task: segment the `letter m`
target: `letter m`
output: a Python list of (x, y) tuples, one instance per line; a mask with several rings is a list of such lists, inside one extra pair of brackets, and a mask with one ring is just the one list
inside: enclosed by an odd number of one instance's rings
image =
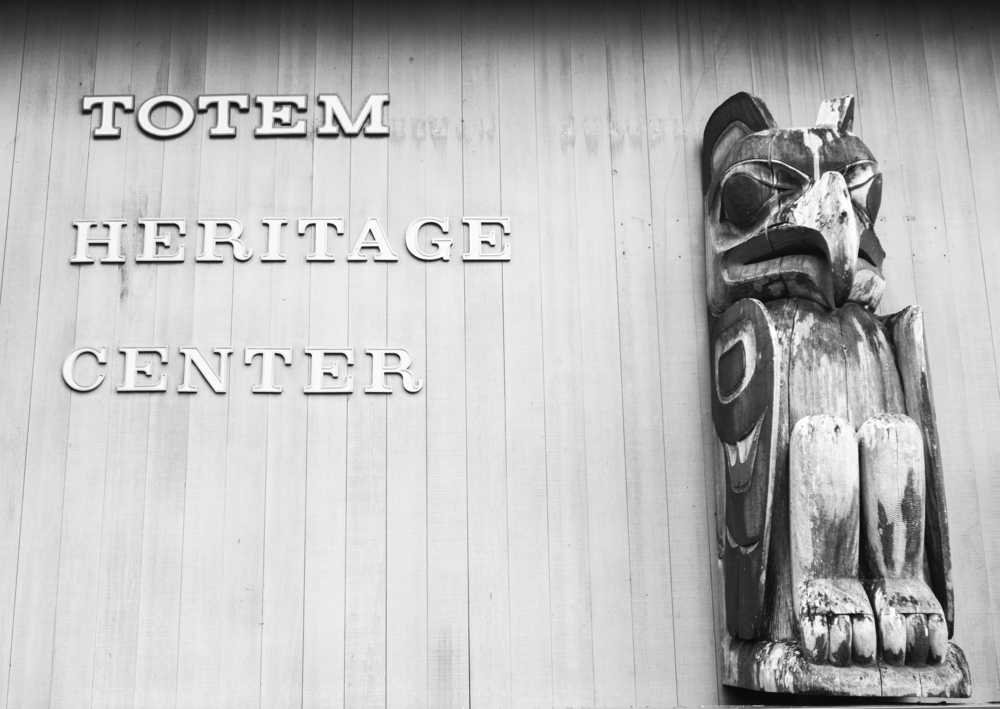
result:
[(353, 120), (337, 94), (318, 94), (317, 99), (323, 109), (323, 122), (317, 129), (317, 135), (323, 136), (344, 134), (346, 136), (356, 136), (363, 131), (367, 136), (381, 136), (390, 134), (385, 119), (385, 108), (389, 102), (389, 94), (370, 94), (356, 117)]

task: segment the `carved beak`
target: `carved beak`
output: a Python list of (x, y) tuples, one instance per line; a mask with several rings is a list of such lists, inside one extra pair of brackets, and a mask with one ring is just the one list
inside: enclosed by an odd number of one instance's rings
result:
[(792, 225), (820, 233), (828, 255), (834, 303), (839, 306), (846, 302), (851, 292), (859, 250), (860, 230), (847, 186), (843, 176), (838, 172), (825, 172), (791, 207), (788, 218)]

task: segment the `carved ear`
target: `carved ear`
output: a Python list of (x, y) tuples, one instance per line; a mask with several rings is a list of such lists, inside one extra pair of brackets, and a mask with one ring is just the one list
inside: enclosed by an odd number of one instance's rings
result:
[(816, 127), (827, 127), (842, 133), (850, 132), (853, 128), (854, 112), (854, 95), (847, 95), (840, 97), (828, 99), (821, 103), (815, 123)]
[(703, 191), (707, 191), (712, 175), (733, 146), (738, 140), (747, 134), (776, 127), (774, 120), (763, 101), (744, 92), (739, 92), (726, 100), (714, 111), (707, 122), (703, 137), (702, 154), (702, 175)]

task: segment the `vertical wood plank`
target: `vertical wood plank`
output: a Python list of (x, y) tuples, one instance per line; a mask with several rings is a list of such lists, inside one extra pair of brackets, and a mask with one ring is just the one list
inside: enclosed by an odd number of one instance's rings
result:
[[(386, 463), (387, 401), (381, 396), (353, 396), (348, 405), (346, 610), (345, 629), (345, 707), (383, 707), (386, 701), (385, 648), (386, 614)], [(385, 346), (387, 333), (387, 264), (369, 261), (350, 264), (349, 318), (350, 343), (360, 352), (366, 347)], [(351, 197), (348, 239), (354, 239), (368, 218), (377, 218), (382, 225), (386, 224), (387, 144), (385, 140), (356, 140), (351, 147)], [(388, 79), (387, 11), (384, 3), (355, 8), (352, 71), (352, 96), (359, 97), (381, 91)]]
[(754, 91), (765, 100), (779, 126), (792, 126), (790, 79), (788, 71), (788, 61), (785, 37), (786, 31), (782, 23), (774, 21), (772, 9), (768, 4), (768, 0), (749, 0), (747, 13), (748, 21), (747, 32), (750, 43), (750, 51)]
[[(101, 612), (109, 610), (110, 568), (101, 566), (106, 547), (114, 541), (104, 534), (104, 524), (110, 445), (111, 410), (118, 337), (117, 313), (122, 281), (121, 265), (96, 264), (79, 267), (79, 296), (76, 306), (76, 346), (108, 346), (108, 378), (103, 386), (92, 394), (71, 396), (59, 572), (59, 579), (50, 704), (55, 707), (73, 707), (92, 701), (98, 677), (95, 651), (99, 637), (107, 626), (101, 623)], [(82, 218), (109, 219), (124, 217), (125, 179), (135, 128), (121, 118), (122, 139), (100, 143), (90, 140), (85, 201)], [(96, 93), (129, 93), (132, 83), (134, 8), (128, 3), (111, 3), (101, 8), (94, 89)], [(93, 249), (95, 259), (105, 255), (100, 247)]]
[[(342, 705), (344, 700), (345, 641), (346, 453), (349, 396), (311, 396), (307, 403), (308, 449), (307, 453), (303, 685), (303, 708), (316, 708)], [(309, 345), (334, 348), (348, 346), (348, 312), (349, 280), (346, 239), (331, 239), (330, 249), (336, 261), (309, 263)], [(333, 4), (318, 3), (315, 34), (316, 52), (315, 92), (337, 92), (354, 107), (351, 79), (352, 22)], [(350, 191), (350, 151), (353, 140), (313, 140), (312, 216), (319, 218), (347, 217)]]
[[(991, 235), (990, 225), (1000, 221), (1000, 205), (994, 197), (998, 182), (995, 166), (1000, 156), (1000, 147), (992, 137), (1000, 101), (1000, 93), (996, 81), (995, 56), (990, 46), (991, 32), (996, 32), (998, 18), (995, 12), (978, 12), (968, 8), (956, 8), (954, 18), (955, 41), (968, 151), (969, 166), (978, 228), (979, 246), (993, 348), (993, 362), (996, 367), (1000, 339), (1000, 306), (997, 302), (997, 284), (1000, 277), (1000, 248)], [(990, 582), (988, 586), (988, 610), (996, 622), (1000, 593), (997, 580), (1000, 573), (1000, 533), (993, 515), (983, 515), (984, 550)], [(980, 467), (977, 471), (977, 481), (982, 492), (979, 500), (996, 499), (996, 482), (993, 475)], [(982, 398), (989, 401), (995, 394), (985, 390), (991, 380), (978, 383), (984, 388)], [(981, 696), (995, 696), (999, 690), (984, 689)], [(991, 383), (997, 384), (999, 379), (995, 375)]]
[(507, 458), (509, 596), (510, 605), (511, 705), (524, 708), (550, 705), (553, 691), (548, 554), (549, 543), (547, 513), (540, 255), (542, 246), (539, 223), (542, 209), (539, 199), (533, 19), (527, 12), (515, 18), (504, 17), (499, 45), (499, 130), (501, 211), (516, 218), (512, 245), (516, 255), (502, 267)]
[[(222, 497), (224, 508), (220, 633), (225, 643), (219, 671), (219, 688), (223, 706), (237, 709), (262, 702), (264, 545), (267, 472), (272, 453), (268, 432), (272, 424), (270, 395), (254, 395), (249, 384), (260, 380), (260, 359), (248, 367), (238, 359), (234, 365), (234, 386), (230, 388), (227, 431), (225, 492)], [(227, 161), (237, 160), (238, 171), (232, 176), (236, 190), (234, 213), (243, 222), (245, 240), (255, 249), (253, 259), (232, 265), (230, 340), (237, 354), (245, 348), (271, 345), (270, 303), (278, 297), (271, 276), (275, 264), (261, 261), (263, 230), (261, 220), (275, 216), (276, 157), (278, 146), (274, 139), (255, 138), (252, 128), (258, 124), (259, 112), (253, 107), (226, 153)], [(228, 76), (229, 85), (254, 94), (277, 93), (279, 53), (281, 6), (252, 1), (238, 18), (233, 73)], [(285, 366), (277, 365), (276, 382), (291, 386)], [(231, 248), (220, 248), (224, 262), (232, 262)]]
[[(465, 285), (462, 264), (457, 259), (448, 264), (438, 264), (425, 286), (427, 328), (426, 337), (427, 531), (428, 705), (432, 707), (469, 707), (468, 528), (466, 442), (465, 320), (464, 315)], [(427, 47), (425, 75), (428, 138), (424, 153), (424, 181), (437, 187), (426, 194), (426, 214), (438, 216), (455, 216), (462, 212), (462, 124), (461, 6), (457, 3), (442, 3), (434, 21), (428, 23), (425, 42)]]
[[(510, 702), (507, 492), (506, 467), (503, 331), (504, 325), (501, 263), (465, 262), (466, 442), (469, 530), (469, 593), (470, 705), (506, 707)], [(462, 36), (463, 210), (464, 215), (496, 215), (500, 213), (500, 175), (498, 121), (498, 45), (493, 35), (498, 18), (486, 3), (468, 6), (463, 14)], [(511, 236), (512, 255), (516, 247)], [(499, 227), (488, 226), (495, 233)]]
[[(696, 8), (685, 7), (681, 12), (690, 18), (681, 38), (701, 50), (684, 65), (685, 83), (692, 94), (685, 122), (693, 134), (699, 138), (711, 113), (724, 99), (741, 90), (759, 94), (750, 47), (750, 36), (753, 30), (748, 3), (733, 4), (717, 1), (701, 4)], [(707, 112), (694, 113), (694, 108), (699, 105), (699, 99), (706, 101)], [(707, 99), (706, 93), (712, 93), (711, 98)], [(697, 185), (700, 193), (700, 176)], [(711, 72), (714, 68), (714, 83)]]
[(590, 706), (594, 701), (594, 666), (591, 609), (586, 461), (584, 442), (583, 396), (578, 377), (579, 358), (583, 350), (578, 273), (567, 264), (578, 245), (576, 237), (578, 226), (575, 204), (564, 198), (575, 191), (574, 146), (576, 135), (573, 117), (569, 8), (562, 4), (537, 8), (535, 19), (536, 113), (538, 137), (539, 204), (545, 205), (540, 225), (542, 270), (543, 366), (545, 381), (545, 417), (547, 489), (549, 529), (550, 613), (554, 706)]
[(4, 237), (0, 241), (0, 262), (2, 262), (6, 246), (12, 195), (11, 188), (15, 163), (14, 158), (16, 145), (21, 93), (23, 86), (23, 62), (25, 46), (28, 3), (23, 2), (10, 9), (0, 30), (0, 63), (5, 69), (0, 79), (0, 165), (6, 166), (0, 171), (0, 222), (4, 229)]
[(621, 126), (610, 123), (608, 107), (608, 61), (603, 24), (589, 13), (574, 13), (571, 20), (572, 74), (575, 186), (574, 202), (577, 218), (576, 248), (566, 254), (569, 267), (575, 268), (580, 282), (580, 326), (587, 359), (603, 374), (601, 385), (583, 386), (584, 440), (589, 542), (589, 576), (593, 638), (594, 704), (598, 706), (626, 706), (636, 703), (636, 689), (631, 586), (629, 562), (629, 527), (618, 298), (618, 279), (613, 208), (611, 145)]
[[(388, 706), (427, 707), (428, 669), (427, 600), (427, 484), (426, 393), (409, 394), (397, 388), (387, 401), (386, 638), (386, 700)], [(414, 370), (423, 379), (426, 357), (426, 276), (428, 269), (448, 268), (448, 263), (436, 262), (425, 264), (410, 257), (403, 239), (408, 222), (424, 214), (428, 185), (423, 178), (423, 150), (427, 140), (425, 94), (425, 18), (418, 8), (409, 3), (393, 3), (389, 9), (389, 40), (388, 89), (392, 98), (388, 161), (388, 233), (393, 249), (402, 261), (388, 266), (387, 344), (406, 349), (414, 359)]]
[(0, 385), (7, 401), (0, 418), (0, 559), (7, 571), (0, 582), (0, 668), (0, 687), (6, 707), (12, 680), (20, 566), (33, 562), (28, 556), (21, 560), (23, 510), (35, 333), (42, 249), (42, 240), (35, 237), (39, 228), (45, 228), (47, 186), (49, 182), (51, 146), (59, 62), (59, 48), (46, 41), (42, 29), (51, 26), (57, 19), (50, 9), (36, 8), (28, 16), (24, 52), (24, 70), (20, 77), (20, 90), (12, 99), (17, 103), (15, 142), (11, 147), (11, 169), (7, 180), (9, 205), (4, 224), (4, 248), (0, 265), (0, 351), (9, 365), (0, 372)]
[[(52, 123), (37, 114), (33, 120), (52, 131), (43, 138), (51, 141), (51, 154), (58, 167), (38, 169), (44, 210), (30, 230), (17, 229), (8, 233), (7, 264), (35, 281), (33, 288), (22, 281), (23, 294), (4, 292), (2, 309), (8, 305), (23, 307), (16, 329), (5, 332), (5, 341), (17, 344), (31, 360), (21, 376), (30, 382), (30, 402), (26, 414), (23, 462), (8, 469), (7, 475), (24, 475), (23, 500), (9, 501), (21, 504), (20, 534), (13, 530), (11, 541), (19, 547), (17, 568), (10, 567), (6, 575), (17, 583), (13, 617), (4, 617), (4, 647), (10, 639), (9, 672), (4, 674), (5, 705), (24, 706), (49, 699), (58, 579), (58, 568), (70, 392), (58, 376), (63, 356), (73, 349), (75, 311), (65, 306), (77, 299), (78, 277), (68, 262), (68, 226), (83, 208), (89, 135), (89, 126), (79, 118), (78, 95), (81, 87), (93, 86), (96, 45), (80, 27), (96, 30), (96, 22), (76, 13), (62, 17), (54, 35), (59, 39), (47, 48), (58, 63), (58, 77), (51, 89), (52, 103), (45, 107), (28, 102), (25, 107), (52, 111)], [(22, 223), (18, 207), (31, 199), (14, 205), (15, 226)], [(18, 287), (18, 279), (4, 280), (4, 287)], [(29, 58), (47, 67), (45, 59), (35, 54)], [(37, 83), (24, 88), (37, 92)], [(15, 422), (4, 422), (4, 427), (16, 427)]]
[(641, 68), (643, 60), (637, 12), (633, 8), (610, 6), (606, 15), (606, 39), (608, 47), (609, 112), (612, 125), (611, 156), (621, 338), (622, 396), (629, 405), (625, 410), (625, 458), (628, 486), (630, 561), (631, 565), (637, 702), (640, 706), (676, 703), (677, 688), (672, 593), (673, 560), (670, 555), (670, 526), (666, 491), (668, 470), (664, 445), (664, 417), (661, 396), (662, 357), (659, 349), (657, 299), (658, 280), (653, 245), (648, 141), (646, 127), (646, 99)]
[[(989, 553), (1000, 550), (1000, 525), (988, 509), (984, 512), (981, 506), (984, 500), (998, 499), (1000, 487), (992, 474), (996, 446), (991, 445), (992, 422), (1000, 415), (1000, 396), (996, 355), (990, 329), (989, 291), (979, 236), (981, 226), (977, 212), (977, 194), (973, 180), (965, 113), (952, 22), (947, 8), (923, 7), (920, 15), (930, 108), (926, 121), (938, 128), (933, 139), (940, 178), (940, 196), (948, 267), (952, 270), (951, 291), (936, 296), (961, 305), (956, 319), (963, 399), (954, 421), (968, 438), (961, 443), (970, 454), (971, 474), (968, 491), (960, 492), (959, 514), (950, 514), (953, 552), (957, 557), (955, 583), (967, 605), (962, 627), (979, 630), (991, 622), (994, 632), (967, 632), (958, 637), (979, 660), (974, 662), (979, 680), (977, 691), (987, 690), (982, 696), (993, 696), (1000, 685), (1000, 670), (995, 639), (1000, 621), (991, 610), (991, 590), (1000, 580), (989, 573), (996, 567), (986, 564), (987, 583), (982, 583), (982, 567), (974, 558), (995, 558)], [(946, 464), (954, 454), (951, 448), (943, 448)], [(969, 409), (974, 401), (977, 413), (971, 416)]]
[[(289, 371), (279, 374), (285, 394), (267, 397), (267, 466), (265, 480), (260, 680), (260, 706), (300, 706), (303, 702), (302, 688), (303, 668), (304, 549), (305, 541), (307, 454), (307, 402), (302, 390), (307, 359), (302, 350), (310, 344), (307, 338), (310, 318), (309, 281), (311, 276), (304, 256), (307, 250), (296, 235), (296, 218), (311, 215), (314, 136), (292, 139), (275, 146), (274, 199), (271, 216), (288, 220), (281, 249), (288, 261), (268, 263), (271, 286), (268, 342), (277, 347), (291, 347), (293, 363)], [(282, 8), (277, 67), (277, 94), (305, 94), (311, 102), (315, 86), (316, 52), (312, 7), (306, 3), (293, 3)], [(307, 120), (307, 130), (314, 133), (314, 124)]]
[[(224, 652), (229, 648), (229, 639), (223, 632), (224, 537), (230, 396), (210, 396), (203, 386), (191, 399), (188, 413), (180, 608), (178, 631), (177, 706), (195, 708), (224, 701), (220, 684)], [(199, 178), (195, 217), (242, 216), (237, 207), (237, 174), (245, 163), (239, 152), (250, 138), (251, 122), (245, 116), (234, 119), (238, 137), (234, 141), (203, 138), (198, 169)], [(232, 344), (232, 303), (234, 266), (231, 259), (221, 264), (198, 264), (194, 266), (190, 342), (207, 349), (215, 343)], [(206, 8), (205, 92), (222, 93), (249, 89), (246, 79), (240, 79), (239, 28), (229, 25), (223, 8), (217, 5)], [(197, 239), (190, 241), (188, 248), (197, 248)], [(240, 366), (233, 364), (231, 370), (234, 377)]]
[[(185, 489), (187, 480), (189, 411), (192, 401), (172, 393), (151, 397), (147, 435), (146, 480), (138, 618), (134, 706), (157, 707), (174, 703), (177, 691)], [(169, 346), (171, 362), (176, 362), (178, 346), (192, 342), (195, 272), (193, 253), (197, 245), (192, 212), (198, 205), (202, 133), (195, 128), (164, 146), (160, 212), (147, 217), (188, 218), (188, 235), (181, 239), (189, 259), (183, 263), (157, 267), (153, 344)], [(205, 24), (208, 20), (203, 10), (190, 11), (175, 7), (169, 20), (170, 62), (167, 72), (168, 91), (179, 96), (195, 96), (204, 90), (206, 50)], [(171, 390), (177, 385), (171, 377)]]
[(784, 26), (785, 54), (784, 70), (787, 75), (791, 110), (788, 126), (812, 126), (821, 101), (828, 97), (823, 92), (823, 78), (819, 39), (815, 22), (816, 8), (786, 0), (780, 4), (778, 12), (782, 18)]
[[(106, 460), (97, 611), (97, 632), (94, 649), (93, 705), (99, 707), (128, 705), (134, 698), (141, 554), (150, 398), (148, 394), (115, 395), (109, 404), (108, 451)], [(103, 269), (104, 285), (117, 290), (116, 337), (111, 346), (152, 342), (154, 321), (148, 314), (156, 309), (156, 265), (134, 263), (140, 247), (133, 224), (142, 216), (159, 213), (164, 144), (141, 134), (134, 121), (123, 119), (123, 140), (128, 140), (123, 193), (119, 204), (109, 208), (110, 213), (119, 212), (130, 224), (125, 242), (125, 263), (115, 269)], [(136, 12), (133, 34), (117, 39), (134, 43), (132, 58), (131, 89), (139, 96), (154, 96), (166, 90), (170, 34), (161, 30), (170, 18), (161, 7), (147, 12)]]
[(668, 454), (666, 472), (667, 504), (671, 530), (681, 530), (670, 535), (671, 578), (678, 704), (684, 706), (719, 703), (715, 643), (705, 641), (716, 636), (713, 599), (709, 600), (713, 586), (714, 534), (706, 492), (714, 489), (712, 459), (704, 460), (703, 422), (709, 388), (705, 342), (705, 292), (698, 143), (684, 132), (684, 117), (706, 115), (690, 109), (711, 110), (702, 98), (689, 107), (683, 86), (682, 49), (678, 36), (677, 4), (669, 3), (643, 7), (642, 25), (653, 237), (655, 259), (665, 448)]

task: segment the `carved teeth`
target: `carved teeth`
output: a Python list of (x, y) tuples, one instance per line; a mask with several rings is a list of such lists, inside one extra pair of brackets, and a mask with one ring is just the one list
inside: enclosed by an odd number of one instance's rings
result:
[(750, 433), (735, 444), (724, 442), (724, 446), (728, 464), (731, 469), (745, 464), (755, 453), (763, 420), (763, 415), (757, 421)]

